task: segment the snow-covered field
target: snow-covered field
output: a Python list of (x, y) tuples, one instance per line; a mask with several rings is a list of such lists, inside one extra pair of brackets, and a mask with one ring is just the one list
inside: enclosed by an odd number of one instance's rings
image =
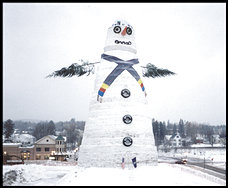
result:
[(179, 186), (226, 186), (226, 181), (220, 179), (197, 170), (195, 170), (183, 165), (160, 163), (156, 166), (139, 166), (136, 168), (124, 168), (126, 169), (118, 168), (80, 168), (74, 163), (49, 161), (45, 161), (39, 164), (9, 165), (3, 165), (3, 186), (11, 185), (12, 186), (62, 186), (91, 185), (149, 185)]

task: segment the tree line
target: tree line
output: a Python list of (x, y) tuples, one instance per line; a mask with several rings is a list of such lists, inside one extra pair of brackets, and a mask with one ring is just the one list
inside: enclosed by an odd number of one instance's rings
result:
[[(37, 123), (32, 122), (14, 121), (14, 122), (10, 119), (4, 122), (3, 123), (3, 133), (5, 136), (5, 138), (9, 138), (13, 134), (15, 129), (17, 129), (20, 131), (27, 131), (31, 134), (38, 140), (43, 137), (47, 135), (56, 135), (57, 131), (61, 135), (67, 137), (67, 143), (72, 144), (72, 148), (75, 147), (75, 142), (79, 146), (81, 142), (85, 125), (85, 121), (77, 121), (73, 118), (69, 121), (62, 121), (54, 123), (53, 121), (45, 121)], [(156, 146), (162, 145), (164, 142), (165, 135), (172, 135), (178, 132), (182, 138), (190, 138), (192, 143), (196, 142), (197, 135), (200, 135), (207, 139), (211, 143), (213, 142), (212, 135), (215, 134), (219, 134), (221, 138), (226, 138), (226, 125), (213, 126), (205, 124), (200, 124), (196, 122), (191, 122), (180, 119), (178, 123), (171, 123), (170, 121), (164, 122), (152, 119), (152, 127), (154, 135), (155, 141)]]
[[(197, 136), (200, 135), (205, 138), (211, 143), (213, 142), (212, 135), (217, 134), (222, 138), (226, 138), (226, 126), (224, 125), (213, 126), (206, 124), (202, 124), (195, 122), (184, 121), (183, 119), (180, 119), (178, 123), (172, 123), (168, 120), (167, 123), (163, 121), (163, 122), (153, 119), (152, 120), (152, 127), (154, 135), (155, 141), (155, 145), (158, 146), (163, 144), (164, 142), (165, 135), (172, 135), (177, 133), (178, 132), (182, 138), (187, 138), (187, 137), (191, 139), (191, 143), (195, 143)], [(188, 143), (184, 143), (184, 145), (186, 144)]]

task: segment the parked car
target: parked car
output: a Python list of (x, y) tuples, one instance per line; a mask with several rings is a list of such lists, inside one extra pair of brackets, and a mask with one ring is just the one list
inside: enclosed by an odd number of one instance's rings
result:
[(187, 159), (182, 159), (175, 162), (177, 164), (186, 164), (187, 163)]

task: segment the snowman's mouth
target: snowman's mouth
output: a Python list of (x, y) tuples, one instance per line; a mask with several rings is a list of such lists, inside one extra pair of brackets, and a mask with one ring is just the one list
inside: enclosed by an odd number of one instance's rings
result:
[(115, 40), (116, 45), (117, 44), (120, 44), (131, 45), (131, 42), (129, 41), (127, 42), (123, 41)]

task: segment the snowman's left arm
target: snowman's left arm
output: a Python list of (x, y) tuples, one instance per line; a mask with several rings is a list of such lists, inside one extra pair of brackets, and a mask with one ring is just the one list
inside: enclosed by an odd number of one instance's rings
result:
[(85, 63), (82, 59), (81, 61), (83, 62), (82, 65), (75, 63), (74, 63), (67, 68), (65, 68), (65, 67), (59, 70), (55, 71), (51, 74), (45, 77), (58, 77), (56, 76), (63, 77), (71, 77), (77, 75), (78, 77), (83, 75), (87, 73), (88, 73), (87, 76), (94, 72), (94, 64), (101, 63), (99, 62), (92, 63), (86, 62)]
[(160, 77), (164, 77), (170, 75), (172, 75), (177, 74), (167, 69), (164, 69), (158, 68), (152, 64), (150, 63), (149, 63), (145, 66), (140, 66), (144, 69), (142, 69), (143, 77), (153, 77), (151, 78)]

